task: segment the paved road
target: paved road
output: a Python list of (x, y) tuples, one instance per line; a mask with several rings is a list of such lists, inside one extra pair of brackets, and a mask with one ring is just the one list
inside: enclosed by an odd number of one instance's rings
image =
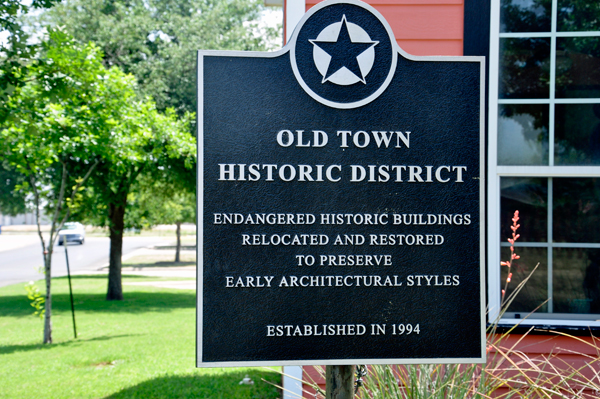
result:
[[(18, 236), (0, 235), (0, 286), (42, 279), (44, 275), (36, 270), (43, 265), (41, 246), (38, 235), (28, 235)], [(108, 263), (109, 241), (107, 237), (88, 237), (83, 245), (74, 244), (68, 245), (69, 263), (71, 272), (86, 270), (97, 270)], [(139, 248), (160, 244), (164, 244), (172, 241), (165, 237), (124, 237), (123, 254), (125, 255)], [(52, 264), (52, 277), (63, 276), (67, 274), (64, 246), (55, 247)]]

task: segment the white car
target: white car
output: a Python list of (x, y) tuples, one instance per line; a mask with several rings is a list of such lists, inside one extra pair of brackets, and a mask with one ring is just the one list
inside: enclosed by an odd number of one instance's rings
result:
[(85, 240), (85, 230), (84, 226), (80, 223), (76, 222), (70, 222), (64, 224), (62, 228), (59, 232), (58, 244), (59, 246), (64, 244), (64, 242), (78, 242), (79, 244), (83, 244)]

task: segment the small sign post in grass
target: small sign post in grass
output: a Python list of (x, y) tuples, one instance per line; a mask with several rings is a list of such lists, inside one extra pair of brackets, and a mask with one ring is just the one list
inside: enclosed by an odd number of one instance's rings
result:
[(77, 333), (75, 317), (75, 313), (73, 293), (71, 280), (71, 276), (69, 262), (68, 251), (67, 249), (68, 245), (68, 241), (65, 235), (63, 243), (65, 250), (66, 263), (68, 279), (69, 289), (70, 295), (70, 299), (72, 318), (73, 326), (74, 338), (77, 339)]

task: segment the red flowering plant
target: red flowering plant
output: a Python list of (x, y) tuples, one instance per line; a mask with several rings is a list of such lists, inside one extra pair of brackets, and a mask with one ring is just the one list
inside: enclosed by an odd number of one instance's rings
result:
[[(517, 254), (515, 250), (515, 243), (520, 237), (517, 231), (520, 227), (519, 220), (520, 219), (518, 209), (513, 213), (512, 222), (510, 227), (513, 235), (506, 240), (510, 243), (510, 256), (509, 260), (503, 261), (500, 262), (501, 267), (506, 267), (506, 278), (501, 292), (500, 311), (496, 321), (491, 325), (493, 334), (495, 331), (495, 325), (508, 309), (516, 297), (539, 266), (539, 262), (534, 268), (517, 286), (513, 288), (511, 293), (507, 296), (507, 294), (513, 275), (513, 270), (515, 266), (515, 261), (520, 259), (520, 255)], [(532, 311), (531, 313), (536, 311), (548, 301), (546, 300)]]
[(510, 249), (511, 253), (510, 260), (506, 261), (501, 261), (501, 266), (506, 266), (508, 269), (508, 275), (505, 284), (504, 289), (502, 289), (502, 297), (501, 304), (503, 305), (504, 303), (506, 291), (511, 280), (512, 276), (512, 265), (514, 260), (520, 259), (520, 256), (516, 254), (514, 247), (515, 241), (521, 236), (517, 233), (517, 229), (521, 226), (518, 224), (519, 216), (519, 212), (520, 211), (516, 210), (512, 219), (513, 224), (511, 226), (512, 234), (512, 238), (508, 238), (508, 241), (511, 245)]

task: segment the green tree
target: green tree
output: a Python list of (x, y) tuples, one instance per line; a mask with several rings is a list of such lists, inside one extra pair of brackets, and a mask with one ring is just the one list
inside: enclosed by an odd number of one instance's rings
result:
[(11, 168), (7, 161), (0, 161), (0, 213), (15, 216), (19, 214), (25, 213), (27, 209), (25, 196), (18, 189), (24, 182), (24, 176), (16, 171), (14, 168)]
[[(120, 111), (129, 104), (121, 93), (132, 84), (132, 78), (115, 69), (107, 71), (100, 62), (98, 49), (91, 45), (79, 47), (61, 30), (50, 31), (49, 39), (42, 47), (44, 55), (40, 61), (29, 66), (24, 85), (16, 87), (6, 103), (9, 114), (0, 133), (0, 153), (4, 161), (21, 176), (20, 184), (16, 188), (33, 197), (39, 236), (42, 244), (46, 282), (46, 309), (44, 321), (44, 343), (52, 343), (51, 306), (51, 264), (53, 249), (58, 232), (67, 219), (85, 182), (97, 165), (112, 138), (111, 133), (116, 129)], [(40, 214), (44, 206), (51, 217), (51, 227), (48, 241), (42, 235), (40, 227)]]
[(107, 67), (115, 65), (136, 76), (141, 94), (152, 97), (156, 101), (158, 110), (174, 108), (179, 115), (196, 111), (196, 53), (198, 49), (263, 50), (268, 48), (271, 38), (279, 33), (272, 29), (257, 35), (257, 18), (263, 7), (261, 0), (69, 0), (54, 7), (44, 14), (45, 20), (53, 24), (66, 26), (78, 40), (85, 42), (92, 41), (101, 47), (104, 53), (104, 62)]
[[(51, 306), (51, 259), (58, 232), (72, 213), (82, 213), (85, 198), (90, 194), (84, 188), (94, 182), (94, 189), (109, 171), (122, 174), (133, 180), (140, 168), (136, 166), (151, 158), (160, 160), (165, 153), (172, 154), (179, 150), (167, 137), (181, 133), (180, 122), (175, 123), (173, 112), (163, 115), (157, 112), (152, 101), (137, 101), (134, 78), (115, 67), (106, 70), (102, 63), (102, 53), (94, 44), (80, 45), (62, 30), (49, 30), (49, 40), (42, 45), (43, 51), (38, 62), (31, 65), (25, 78), (25, 84), (16, 88), (7, 100), (8, 116), (0, 133), (0, 156), (11, 168), (22, 176), (22, 183), (18, 187), (22, 193), (33, 198), (44, 259), (46, 286), (44, 329), (44, 343), (52, 343)], [(47, 240), (41, 233), (39, 220), (42, 207), (51, 217), (50, 235)], [(112, 180), (108, 185), (114, 187)]]
[[(115, 65), (136, 76), (140, 95), (150, 96), (156, 101), (158, 110), (174, 109), (183, 122), (192, 133), (194, 120), (186, 116), (188, 112), (196, 112), (196, 50), (201, 49), (260, 50), (267, 49), (270, 38), (277, 33), (273, 30), (257, 36), (255, 20), (262, 6), (261, 0), (72, 0), (60, 4), (43, 15), (44, 20), (53, 24), (66, 26), (82, 42), (94, 41), (104, 50), (103, 62), (108, 67)], [(105, 162), (99, 165), (90, 183), (93, 187), (92, 204), (87, 208), (95, 212), (87, 217), (96, 224), (110, 226), (111, 246), (109, 258), (109, 284), (107, 299), (122, 299), (122, 293), (120, 275), (123, 231), (128, 225), (125, 215), (128, 208), (128, 196), (135, 188), (137, 178), (160, 167), (169, 172), (181, 167), (181, 159), (195, 166), (195, 159), (190, 155), (196, 150), (188, 149), (188, 145), (195, 145), (192, 136), (172, 136), (181, 142), (179, 146), (181, 153), (162, 156), (141, 156), (113, 162)], [(149, 148), (162, 148), (159, 142), (148, 142), (145, 146)], [(170, 114), (170, 122), (175, 124), (175, 115)]]
[(187, 177), (183, 176), (178, 177), (168, 176), (164, 179), (149, 176), (142, 180), (128, 200), (131, 206), (127, 215), (130, 225), (137, 223), (139, 227), (147, 228), (159, 224), (174, 224), (176, 228), (176, 241), (175, 262), (180, 262), (181, 242), (181, 227), (183, 223), (196, 223), (196, 213), (195, 176), (191, 173), (187, 173)]
[(138, 102), (132, 107), (136, 114), (132, 117), (125, 116), (120, 127), (128, 133), (119, 137), (111, 143), (113, 149), (109, 155), (102, 158), (88, 183), (88, 189), (81, 202), (86, 204), (78, 209), (76, 217), (86, 219), (96, 225), (109, 227), (110, 246), (109, 259), (109, 276), (107, 294), (107, 300), (123, 300), (121, 276), (123, 235), (126, 228), (140, 224), (125, 217), (130, 205), (129, 200), (134, 189), (139, 185), (138, 181), (142, 175), (146, 178), (156, 175), (177, 176), (185, 175), (193, 176), (196, 164), (196, 146), (194, 137), (189, 134), (189, 114), (179, 119), (171, 108), (164, 113), (159, 113), (152, 102)]
[(9, 113), (6, 104), (8, 97), (15, 89), (23, 84), (23, 79), (27, 72), (27, 67), (31, 64), (33, 59), (37, 53), (39, 45), (27, 43), (28, 36), (21, 23), (20, 16), (27, 13), (32, 9), (49, 8), (59, 0), (32, 0), (29, 4), (21, 0), (0, 0), (0, 35), (4, 35), (4, 40), (0, 41), (0, 125)]

